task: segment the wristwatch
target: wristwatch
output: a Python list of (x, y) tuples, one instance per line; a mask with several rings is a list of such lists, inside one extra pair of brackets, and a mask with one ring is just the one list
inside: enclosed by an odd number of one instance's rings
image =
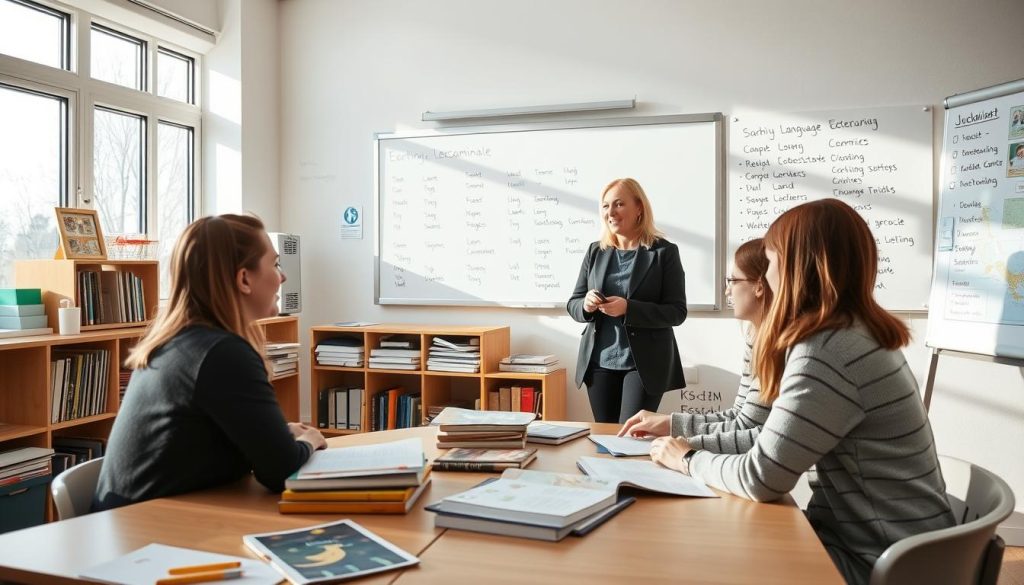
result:
[(696, 450), (692, 449), (685, 453), (682, 457), (682, 461), (685, 465), (685, 469), (684, 473), (689, 474), (689, 465), (691, 460), (693, 456), (696, 452)]

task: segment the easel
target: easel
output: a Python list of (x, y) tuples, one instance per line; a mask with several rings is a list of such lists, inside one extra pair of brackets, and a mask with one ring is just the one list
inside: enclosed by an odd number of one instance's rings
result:
[(929, 410), (933, 390), (939, 356), (944, 355), (1020, 367), (1024, 367), (1024, 359), (981, 354), (938, 348), (933, 348), (927, 376), (923, 401), (926, 409)]

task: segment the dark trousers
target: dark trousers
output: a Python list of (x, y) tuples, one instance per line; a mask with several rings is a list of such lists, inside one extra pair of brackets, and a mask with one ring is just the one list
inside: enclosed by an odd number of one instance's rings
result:
[(611, 370), (593, 366), (588, 374), (587, 391), (595, 422), (624, 423), (627, 419), (641, 410), (657, 411), (662, 395), (649, 395), (645, 391), (637, 370)]

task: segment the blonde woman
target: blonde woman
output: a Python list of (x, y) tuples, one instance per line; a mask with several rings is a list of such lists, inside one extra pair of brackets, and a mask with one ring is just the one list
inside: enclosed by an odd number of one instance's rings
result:
[(252, 473), (268, 489), (281, 492), (285, 479), (302, 465), (313, 451), (327, 445), (317, 429), (285, 421), (268, 378), (262, 354), (262, 339), (255, 320), (276, 315), (277, 290), (285, 278), (279, 268), (277, 256), (260, 220), (249, 216), (225, 215), (201, 218), (187, 227), (178, 241), (171, 260), (171, 295), (168, 303), (126, 361), (133, 370), (123, 404), (113, 426), (94, 497), (93, 510), (101, 510), (232, 482)]
[(655, 226), (651, 205), (643, 189), (635, 179), (625, 178), (612, 181), (604, 190), (601, 197), (602, 239), (591, 244), (583, 260), (577, 284), (567, 304), (567, 311), (576, 321), (587, 324), (581, 340), (575, 378), (578, 387), (585, 383), (595, 422), (621, 422), (639, 410), (656, 410), (664, 392), (685, 387), (680, 359), (672, 328), (682, 323), (687, 315), (684, 275), (677, 246), (668, 241)]

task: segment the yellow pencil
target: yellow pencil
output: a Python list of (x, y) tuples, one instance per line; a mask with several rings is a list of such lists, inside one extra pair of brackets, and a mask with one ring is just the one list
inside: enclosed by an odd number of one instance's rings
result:
[(239, 568), (241, 565), (241, 561), (230, 561), (226, 562), (214, 563), (209, 564), (190, 566), (177, 567), (169, 569), (168, 573), (172, 575), (179, 575), (206, 572), (227, 569)]
[(230, 569), (228, 570), (186, 574), (164, 578), (157, 581), (155, 585), (182, 585), (196, 583), (225, 580), (239, 578), (243, 576), (243, 569)]

